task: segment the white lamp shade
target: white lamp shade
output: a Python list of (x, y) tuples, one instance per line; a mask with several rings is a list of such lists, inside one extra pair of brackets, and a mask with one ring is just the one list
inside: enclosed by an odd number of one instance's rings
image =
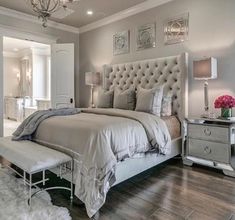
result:
[(93, 73), (95, 72), (86, 72), (85, 75), (85, 81), (86, 85), (90, 85), (94, 86), (95, 85), (99, 85), (100, 83), (100, 73), (98, 72)]
[(193, 63), (193, 75), (195, 79), (203, 80), (212, 79), (216, 79), (217, 77), (217, 60), (215, 58), (211, 57), (206, 59), (195, 61)]

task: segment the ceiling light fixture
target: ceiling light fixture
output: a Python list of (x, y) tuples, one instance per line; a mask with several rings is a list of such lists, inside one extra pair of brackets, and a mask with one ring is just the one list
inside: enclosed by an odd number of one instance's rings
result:
[(93, 15), (93, 11), (92, 10), (88, 10), (87, 13), (87, 15)]
[(47, 21), (48, 19), (51, 15), (53, 13), (62, 7), (65, 11), (68, 3), (71, 3), (81, 1), (79, 0), (27, 0), (30, 4), (34, 12), (35, 12), (38, 14), (38, 18), (41, 19), (42, 19), (43, 24), (43, 27), (47, 27)]

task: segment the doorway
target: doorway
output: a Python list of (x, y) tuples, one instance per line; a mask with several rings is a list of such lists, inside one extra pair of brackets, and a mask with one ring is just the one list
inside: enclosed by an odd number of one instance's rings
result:
[(3, 37), (3, 96), (4, 116), (3, 125), (4, 129), (3, 132), (4, 136), (10, 136), (16, 129), (22, 121), (37, 110), (45, 110), (51, 108), (51, 46), (48, 44), (44, 44), (31, 41), (7, 37)]

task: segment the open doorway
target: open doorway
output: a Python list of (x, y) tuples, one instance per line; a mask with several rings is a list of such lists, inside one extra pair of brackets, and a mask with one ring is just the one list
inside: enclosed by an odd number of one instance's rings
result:
[(22, 40), (14, 38), (4, 37), (3, 40), (3, 68), (4, 90), (4, 136), (10, 136), (24, 119), (36, 111), (51, 108), (51, 50), (50, 45), (33, 42), (32, 41)]

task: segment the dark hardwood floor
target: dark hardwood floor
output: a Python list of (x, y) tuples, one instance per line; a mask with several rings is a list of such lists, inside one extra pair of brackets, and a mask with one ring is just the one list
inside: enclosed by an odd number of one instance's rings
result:
[[(153, 220), (180, 220), (184, 219), (197, 220), (235, 220), (235, 178), (226, 177), (219, 171), (195, 165), (192, 167), (183, 166), (180, 159), (174, 159), (170, 161), (145, 172), (112, 188), (108, 193), (106, 202), (96, 218), (102, 220), (129, 220), (133, 219), (138, 220), (146, 219)], [(73, 220), (81, 220), (88, 219), (84, 206), (76, 199), (71, 206), (69, 202), (69, 194), (61, 191), (54, 191), (50, 193), (55, 205), (67, 207), (70, 211)], [(61, 181), (57, 178), (53, 178), (53, 181)]]

